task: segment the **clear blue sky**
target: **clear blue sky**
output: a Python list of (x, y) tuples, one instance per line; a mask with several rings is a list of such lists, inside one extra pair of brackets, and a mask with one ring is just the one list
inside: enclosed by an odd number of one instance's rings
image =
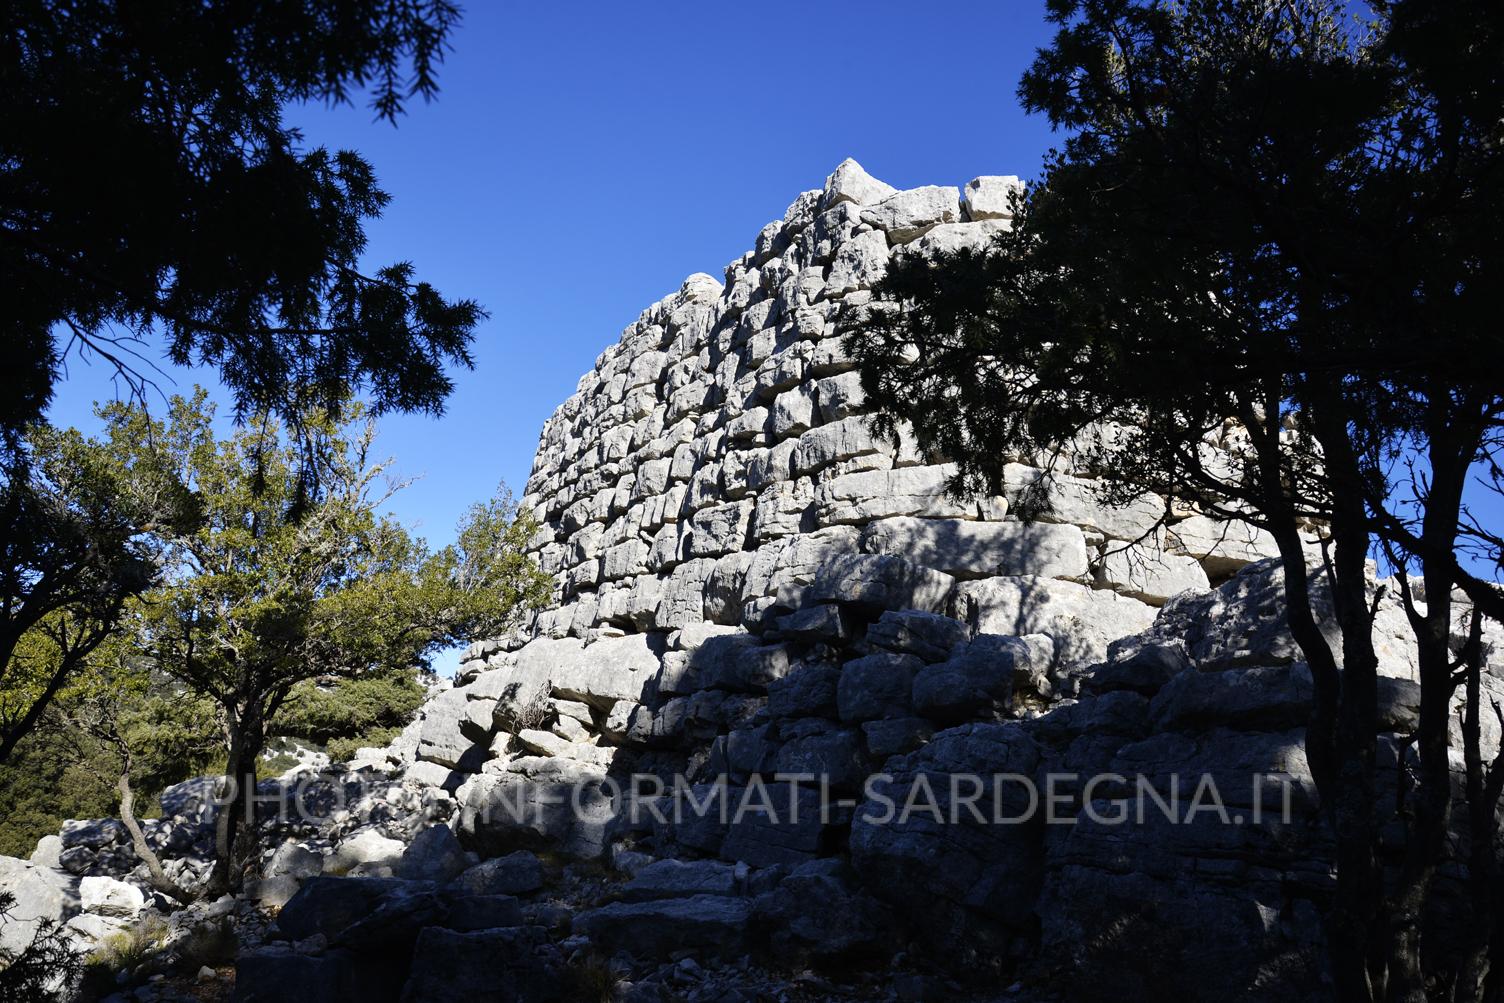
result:
[[(294, 110), (309, 145), (357, 149), (369, 159), (394, 201), (369, 231), (371, 265), (405, 259), (448, 295), (476, 298), (492, 312), (476, 336), (474, 372), (455, 372), (456, 388), (443, 418), (393, 416), (383, 421), (380, 446), (403, 474), (422, 478), (392, 501), (395, 513), (433, 543), (447, 543), (463, 510), (504, 480), (520, 495), (543, 422), (638, 312), (699, 270), (715, 275), (747, 249), (762, 226), (849, 156), (895, 187), (962, 183), (979, 174), (1034, 174), (1051, 140), (1047, 122), (1020, 112), (1013, 93), (1020, 75), (1049, 34), (1041, 3), (766, 2), (757, 5), (471, 3), (441, 72), (438, 100), (414, 103), (396, 128), (375, 121), (365, 105)], [(91, 402), (113, 395), (106, 371), (73, 360), (50, 415), (58, 423), (92, 427)], [(169, 370), (180, 391), (213, 375)]]

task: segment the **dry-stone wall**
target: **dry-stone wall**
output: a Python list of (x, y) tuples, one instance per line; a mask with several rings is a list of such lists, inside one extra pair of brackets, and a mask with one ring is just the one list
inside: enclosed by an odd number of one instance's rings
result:
[(543, 525), (534, 553), (555, 582), (557, 602), (517, 637), (470, 652), (477, 659), (535, 637), (587, 639), (623, 632), (674, 631), (697, 623), (759, 627), (799, 604), (821, 567), (860, 554), (869, 568), (892, 556), (908, 561), (926, 580), (925, 607), (938, 612), (961, 610), (974, 626), (1018, 611), (1020, 588), (1049, 595), (1048, 611), (1013, 626), (1025, 634), (1062, 615), (1102, 625), (1078, 661), (1100, 660), (1106, 640), (1146, 627), (1163, 600), (1274, 552), (1268, 539), (1246, 526), (1228, 527), (1196, 515), (1162, 529), (1163, 501), (1147, 497), (1125, 508), (1106, 507), (1088, 480), (1060, 477), (1036, 520), (1022, 521), (1009, 508), (1040, 474), (1026, 463), (1013, 465), (1008, 497), (957, 500), (945, 492), (952, 469), (941, 460), (873, 437), (858, 375), (836, 332), (842, 314), (866, 303), (893, 256), (979, 245), (1010, 223), (1007, 197), (1015, 177), (980, 177), (961, 188), (934, 186), (898, 192), (847, 160), (819, 190), (806, 192), (757, 236), (754, 249), (726, 267), (724, 284), (703, 273), (689, 277), (678, 292), (644, 311), (546, 423), (523, 501)]

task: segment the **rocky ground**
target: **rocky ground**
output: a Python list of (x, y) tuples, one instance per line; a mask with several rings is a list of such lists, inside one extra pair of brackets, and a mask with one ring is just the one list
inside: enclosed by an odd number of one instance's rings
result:
[[(865, 621), (847, 604), (815, 604), (782, 618), (758, 638), (704, 632), (690, 658), (659, 657), (659, 694), (616, 726), (580, 680), (594, 677), (589, 665), (560, 675), (541, 712), (516, 693), (485, 701), (465, 694), (507, 668), (471, 673), (458, 702), (435, 701), (403, 740), (361, 762), (262, 784), (262, 872), (239, 896), (182, 908), (151, 890), (118, 821), (73, 822), (42, 842), (30, 861), (0, 860), (0, 885), (19, 894), (25, 917), (55, 919), (98, 961), (87, 990), (96, 999), (409, 999), (835, 1000), (1092, 998), (1091, 965), (1112, 962), (1149, 985), (1156, 971), (1197, 972), (1197, 959), (1212, 959), (1224, 985), (1268, 978), (1321, 995), (1318, 910), (1331, 876), (1298, 740), (1310, 684), (1277, 622), (1278, 569), (1254, 564), (1218, 589), (1173, 600), (1147, 632), (1111, 643), (1108, 658), (1084, 672), (1060, 670), (1043, 638), (974, 634), (942, 614), (890, 610)], [(1275, 769), (1292, 779), (1295, 815), (1243, 824), (1211, 817), (1116, 827), (1088, 816), (1132, 803), (1131, 783), (1064, 795), (1069, 826), (875, 818), (882, 796), (906, 805), (926, 786), (940, 810), (958, 803), (951, 776), (1112, 772), (1167, 792), (1175, 771), (1216, 776), (1230, 814), (1247, 817), (1254, 806), (1239, 776)], [(190, 888), (207, 874), (214, 836), (213, 784), (205, 777), (166, 792), (167, 816), (145, 826), (169, 873)], [(810, 799), (809, 788), (772, 779), (793, 772), (822, 776), (854, 806), (775, 819), (676, 817), (670, 809), (722, 777), (722, 791), (743, 794), (765, 781), (774, 804)], [(436, 787), (416, 754), (480, 703), (497, 729), (481, 772), (446, 771)], [(695, 784), (642, 798), (640, 810), (550, 809), (542, 795), (578, 781), (586, 792), (672, 768)], [(1391, 676), (1384, 687), (1386, 720), (1402, 725), (1415, 714), (1414, 684)], [(1020, 792), (985, 791), (975, 803), (1017, 814)], [(519, 818), (486, 809), (521, 791), (537, 811)], [(14, 947), (29, 924), (11, 922), (0, 933)], [(1194, 939), (1203, 927), (1230, 934), (1210, 945)]]

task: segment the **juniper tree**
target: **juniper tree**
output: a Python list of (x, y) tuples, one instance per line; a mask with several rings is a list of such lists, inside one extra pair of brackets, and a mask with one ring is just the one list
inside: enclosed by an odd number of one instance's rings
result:
[(294, 426), (313, 408), (332, 413), (353, 393), (364, 391), (376, 409), (439, 411), (450, 388), (445, 364), (470, 365), (469, 342), (482, 310), (472, 301), (447, 299), (402, 262), (368, 271), (361, 266), (366, 224), (389, 202), (370, 165), (357, 151), (308, 148), (284, 114), (289, 103), (348, 102), (365, 92), (377, 117), (395, 123), (410, 98), (430, 99), (460, 13), (448, 0), (335, 0), (279, 5), (207, 4), (186, 0), (125, 4), (102, 0), (17, 0), (0, 8), (0, 86), (9, 97), (0, 111), (0, 271), (5, 289), (4, 344), (10, 391), (0, 405), (0, 440), (15, 448), (26, 425), (40, 419), (70, 350), (100, 357), (140, 396), (154, 366), (149, 353), (159, 340), (171, 364), (214, 366), (243, 416), (267, 410)]
[[(1504, 413), (1504, 253), (1504, 85), (1504, 18), (1489, 4), (1375, 3), (1368, 21), (1331, 2), (1054, 0), (1048, 7), (1060, 30), (1019, 84), (1021, 102), (1069, 133), (1016, 206), (1013, 227), (990, 248), (935, 263), (900, 257), (848, 337), (869, 396), (888, 411), (887, 431), (907, 420), (921, 446), (959, 462), (958, 488), (999, 490), (1005, 463), (1018, 455), (1063, 457), (1104, 477), (1112, 501), (1149, 491), (1217, 515), (1247, 519), (1271, 531), (1283, 560), (1289, 626), (1312, 669), (1315, 691), (1306, 752), (1337, 842), (1338, 886), (1327, 929), (1342, 999), (1424, 999), (1420, 922), (1448, 824), (1447, 714), (1457, 684), (1451, 592), (1460, 587), (1479, 611), (1499, 617), (1504, 600), (1485, 575), (1457, 559), (1459, 534), (1498, 557), (1498, 534), (1468, 516), (1462, 487), (1473, 463), (1494, 470)], [(1415, 742), (1421, 769), (1400, 881), (1386, 894), (1376, 856), (1378, 831), (1374, 790), (1377, 685), (1366, 562), (1377, 545), (1388, 546), (1398, 569), (1419, 569), (1425, 589), (1403, 589), (1418, 637), (1423, 708)], [(1300, 529), (1319, 524), (1329, 545), (1324, 565), (1342, 638), (1335, 650), (1317, 629)], [(1408, 459), (1418, 465), (1415, 479), (1396, 476)]]
[(114, 440), (129, 443), (149, 438), (171, 443), (179, 478), (194, 491), (204, 518), (193, 531), (165, 538), (163, 582), (143, 598), (133, 644), (153, 666), (214, 701), (220, 711), (230, 797), (219, 815), (219, 855), (210, 889), (236, 888), (256, 861), (254, 828), (244, 824), (269, 726), (303, 680), (385, 675), (424, 664), (434, 652), (475, 636), (498, 634), (547, 595), (547, 581), (523, 551), (533, 529), (504, 492), (466, 514), (454, 545), (432, 550), (382, 511), (385, 502), (403, 483), (389, 480), (387, 464), (371, 458), (374, 424), (361, 421), (357, 408), (344, 423), (320, 414), (302, 418), (320, 468), (318, 494), (306, 495), (299, 469), (307, 456), (290, 431), (268, 417), (223, 439), (216, 438), (203, 392), (191, 400), (174, 398), (165, 421), (154, 420), (139, 409), (115, 404), (106, 410)]
[(0, 479), (0, 763), (4, 763), (20, 740), (36, 726), (57, 695), (113, 631), (129, 601), (152, 585), (157, 567), (151, 532), (179, 530), (197, 518), (191, 496), (169, 476), (159, 445), (143, 439), (128, 453), (74, 431), (35, 425), (25, 439), (28, 461), (11, 470), (16, 475)]

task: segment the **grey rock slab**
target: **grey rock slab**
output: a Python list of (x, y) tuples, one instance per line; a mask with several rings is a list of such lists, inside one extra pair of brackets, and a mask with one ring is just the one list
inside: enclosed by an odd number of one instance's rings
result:
[(1067, 670), (1081, 670), (1106, 660), (1110, 643), (1139, 635), (1156, 622), (1156, 608), (1106, 590), (1094, 590), (1080, 584), (1032, 576), (1016, 576), (961, 583), (956, 589), (955, 615), (975, 632), (1017, 636), (1044, 634), (1054, 641), (1057, 666)]
[(728, 863), (717, 861), (682, 861), (671, 858), (652, 862), (639, 869), (628, 883), (619, 892), (621, 901), (634, 902), (670, 898), (682, 898), (697, 895), (734, 895), (739, 890), (735, 867)]
[(928, 662), (944, 661), (956, 646), (967, 641), (971, 633), (965, 624), (946, 616), (914, 610), (885, 611), (868, 629), (865, 638), (868, 644), (894, 652), (916, 655)]
[(752, 906), (748, 900), (717, 895), (697, 895), (692, 897), (638, 902), (618, 902), (577, 914), (573, 924), (574, 934), (588, 938), (593, 945), (607, 952), (623, 951), (640, 957), (665, 958), (677, 951), (692, 950), (698, 955), (734, 958), (747, 952), (746, 934)]
[(962, 194), (963, 209), (968, 220), (1010, 219), (1014, 216), (1009, 200), (1023, 189), (1023, 184), (1017, 176), (980, 176), (969, 181), (964, 187)]
[(419, 880), (446, 883), (467, 869), (472, 862), (448, 825), (433, 825), (419, 832), (403, 853), (394, 871), (397, 877), (409, 880)]
[(477, 896), (522, 895), (536, 891), (544, 885), (543, 867), (537, 856), (527, 850), (519, 850), (509, 854), (484, 861), (469, 868), (454, 879), (451, 886), (468, 894)]
[(919, 715), (942, 723), (958, 723), (969, 720), (1002, 716), (1009, 710), (1015, 683), (1019, 675), (1033, 676), (1047, 670), (1052, 660), (1052, 649), (1037, 641), (997, 635), (980, 635), (947, 662), (923, 666), (913, 679), (912, 706)]
[(894, 244), (903, 244), (918, 238), (937, 225), (956, 222), (960, 217), (960, 193), (956, 187), (925, 186), (896, 193), (873, 205), (864, 207), (861, 212), (861, 219), (887, 233), (889, 241)]
[(972, 578), (1028, 574), (1054, 578), (1082, 578), (1088, 573), (1088, 557), (1083, 532), (1075, 526), (1050, 524), (996, 523), (965, 520), (896, 517), (871, 523), (862, 532), (861, 547), (867, 553), (901, 556), (915, 563), (960, 578)]
[(846, 663), (842, 668), (838, 689), (838, 707), (840, 719), (846, 722), (860, 722), (879, 718), (908, 716), (912, 713), (911, 692), (915, 676), (926, 664), (915, 655), (878, 652)]
[(879, 202), (897, 192), (896, 188), (872, 177), (854, 159), (846, 158), (825, 181), (821, 200), (821, 209), (829, 209), (843, 202), (852, 202), (859, 206)]

